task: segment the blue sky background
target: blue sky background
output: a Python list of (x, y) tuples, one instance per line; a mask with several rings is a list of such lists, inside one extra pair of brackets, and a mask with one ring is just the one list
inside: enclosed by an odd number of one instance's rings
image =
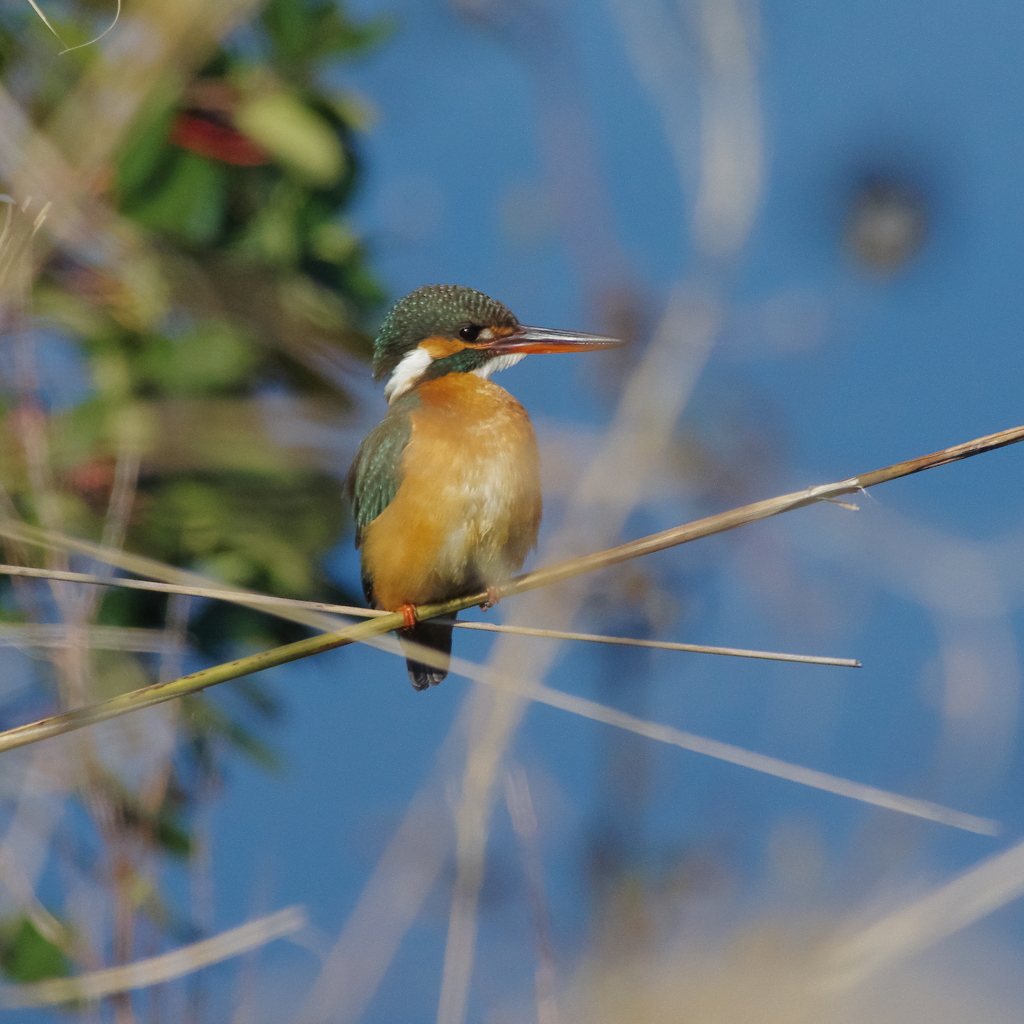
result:
[[(566, 647), (548, 683), (666, 723), (836, 774), (1001, 820), (1006, 831), (996, 840), (899, 816), (681, 751), (628, 739), (550, 708), (532, 708), (512, 753), (528, 773), (538, 809), (556, 963), (567, 975), (587, 946), (594, 903), (586, 867), (596, 829), (610, 820), (624, 826), (626, 864), (657, 893), (680, 864), (695, 871), (694, 899), (712, 899), (721, 923), (773, 912), (835, 913), (889, 892), (896, 900), (1011, 844), (1024, 829), (1017, 709), (1024, 538), (1020, 525), (1023, 449), (1012, 448), (881, 487), (861, 499), (858, 514), (823, 505), (649, 559), (638, 567), (667, 610), (658, 634), (668, 639), (858, 657), (860, 671), (661, 653), (645, 656)], [(734, 503), (836, 480), (1020, 423), (1024, 314), (1024, 10), (1017, 4), (869, 0), (853, 5), (777, 0), (747, 10), (758, 27), (757, 80), (764, 135), (764, 192), (748, 243), (714, 279), (727, 316), (679, 431), (681, 450), (704, 449), (744, 475)], [(650, 325), (660, 317), (673, 284), (705, 269), (691, 242), (693, 191), (682, 191), (660, 112), (638, 78), (610, 6), (570, 1), (541, 5), (547, 27), (539, 50), (469, 23), (440, 1), (360, 0), (350, 6), (360, 16), (395, 15), (396, 36), (338, 79), (376, 107), (355, 220), (392, 297), (434, 281), (472, 285), (506, 302), (525, 323), (603, 331), (600, 289), (629, 289)], [(238, 765), (210, 817), (216, 927), (295, 901), (306, 905), (323, 944), (338, 932), (408, 802), (422, 784), (470, 686), (454, 676), (430, 693), (414, 694), (398, 661), (375, 651), (351, 648), (273, 672), (272, 684), (291, 709), (281, 740), (289, 767), (279, 780)], [(497, 807), (469, 1020), (530, 1003), (535, 951), (522, 867), (506, 813)], [(586, 358), (530, 358), (498, 379), (528, 407), (546, 444), (582, 456), (595, 449), (616, 390)], [(880, 176), (914, 190), (927, 210), (927, 237), (907, 266), (887, 277), (864, 270), (843, 245), (843, 225), (859, 182)], [(447, 874), (404, 943), (364, 1019), (418, 1024), (435, 1018), (451, 879)], [(278, 942), (261, 955), (254, 1020), (280, 1020), (318, 971), (311, 952)], [(565, 148), (543, 126), (560, 101), (576, 115), (587, 240), (569, 232), (551, 195), (552, 163)], [(633, 537), (727, 507), (728, 500), (666, 470), (664, 490), (629, 519)], [(615, 759), (644, 763), (645, 799), (617, 798), (606, 772)], [(982, 926), (1018, 955), (1024, 917), (1011, 905)], [(643, 618), (631, 612), (586, 616), (580, 627), (626, 630)], [(683, 53), (679, 102), (698, 115), (697, 80)], [(210, 971), (211, 998), (229, 1001), (235, 967)], [(489, 640), (462, 631), (456, 652), (482, 661)], [(354, 584), (356, 559), (346, 546), (335, 559), (337, 573)], [(384, 407), (363, 411), (367, 427)]]

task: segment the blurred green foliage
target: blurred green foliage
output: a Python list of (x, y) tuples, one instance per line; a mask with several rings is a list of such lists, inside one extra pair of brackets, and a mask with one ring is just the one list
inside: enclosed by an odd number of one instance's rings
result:
[(49, 978), (66, 976), (71, 972), (68, 958), (59, 947), (43, 935), (28, 918), (22, 917), (0, 926), (0, 966), (8, 977), (15, 982), (30, 983)]
[[(99, 537), (118, 457), (135, 451), (142, 461), (128, 547), (239, 584), (290, 596), (325, 597), (331, 593), (320, 563), (343, 527), (340, 469), (275, 441), (261, 419), (261, 396), (283, 392), (314, 404), (318, 412), (345, 413), (349, 401), (329, 370), (330, 350), (362, 357), (369, 349), (364, 327), (383, 297), (366, 264), (366, 251), (343, 217), (360, 167), (355, 141), (365, 105), (322, 84), (327, 64), (361, 53), (387, 35), (387, 22), (357, 26), (337, 3), (318, 0), (273, 0), (251, 22), (219, 46), (183, 89), (154, 91), (109, 176), (107, 194), (149, 242), (134, 266), (113, 271), (56, 253), (36, 286), (35, 311), (47, 325), (77, 340), (92, 387), (90, 397), (52, 418), (52, 458), (59, 471), (67, 527)], [(46, 63), (53, 75), (39, 73), (40, 48), (49, 41), (40, 25), (22, 12), (0, 21), (0, 70), (43, 123), (90, 58), (89, 48)], [(252, 635), (256, 613), (221, 615), (223, 646)], [(28, 480), (9, 464), (7, 483), (17, 508), (30, 519), (36, 517)], [(78, 39), (70, 19), (54, 23), (64, 40)], [(217, 435), (216, 453), (191, 433)], [(131, 617), (127, 606), (117, 600), (118, 615)]]
[[(134, 136), (115, 169), (114, 195), (122, 212), (143, 226), (153, 243), (154, 261), (130, 287), (101, 270), (57, 258), (39, 284), (36, 311), (79, 339), (95, 387), (90, 399), (61, 416), (55, 428), (55, 458), (65, 471), (66, 491), (79, 502), (71, 517), (79, 530), (98, 518), (113, 479), (113, 459), (126, 450), (138, 450), (143, 459), (139, 501), (130, 536), (131, 547), (183, 566), (198, 567), (229, 582), (293, 596), (324, 597), (329, 593), (319, 563), (342, 526), (339, 475), (297, 460), (260, 429), (258, 407), (260, 391), (281, 387), (345, 410), (346, 397), (315, 373), (316, 348), (329, 344), (360, 355), (368, 343), (361, 329), (381, 295), (366, 268), (364, 250), (341, 219), (358, 163), (344, 101), (315, 85), (318, 63), (357, 51), (380, 33), (351, 26), (335, 5), (276, 0), (254, 26), (264, 54), (257, 58), (221, 48), (175, 103), (147, 114), (147, 122)], [(189, 466), (188, 450), (164, 424), (171, 402), (191, 398), (188, 420), (193, 425), (224, 416), (228, 405), (240, 424), (221, 444), (216, 474), (206, 465)], [(260, 126), (262, 148), (239, 130), (238, 121)], [(301, 53), (296, 41), (314, 39), (319, 44)], [(277, 465), (267, 465), (267, 448), (278, 450)]]
[[(367, 120), (366, 103), (325, 84), (330, 65), (365, 52), (391, 31), (386, 20), (360, 26), (333, 0), (273, 0), (209, 50), (202, 66), (183, 75), (173, 66), (139, 106), (139, 118), (91, 189), (119, 214), (131, 257), (117, 262), (51, 247), (36, 276), (30, 303), (39, 335), (37, 354), (52, 338), (74, 343), (66, 373), (87, 382), (74, 401), (58, 404), (32, 374), (6, 365), (0, 404), (0, 472), (8, 514), (94, 540), (109, 536), (119, 487), (129, 493), (121, 534), (128, 549), (235, 584), (289, 597), (352, 601), (328, 582), (321, 564), (346, 525), (341, 484), (344, 470), (310, 444), (299, 449), (275, 437), (266, 402), (286, 398), (296, 413), (335, 422), (352, 408), (337, 368), (370, 352), (366, 327), (383, 300), (362, 243), (344, 216), (361, 169), (356, 138)], [(177, 755), (160, 789), (136, 793), (128, 779), (93, 762), (83, 774), (83, 807), (96, 818), (96, 837), (109, 839), (111, 829), (139, 849), (187, 859), (195, 848), (189, 813), (218, 780), (222, 753), (237, 752), (270, 770), (279, 767), (275, 753), (256, 733), (281, 712), (269, 694), (251, 679), (217, 695), (181, 701)], [(100, 57), (96, 46), (57, 56), (59, 46), (31, 10), (8, 5), (0, 13), (0, 82), (35, 124), (45, 131)], [(238, 648), (293, 640), (300, 628), (254, 611), (218, 602), (193, 602), (185, 617), (192, 649), (218, 660)], [(68, 960), (28, 919), (18, 919), (0, 934), (0, 969), (19, 982), (68, 973)], [(157, 681), (162, 658), (128, 651), (103, 651), (89, 657), (93, 697)], [(108, 626), (166, 628), (171, 606), (165, 597), (111, 589), (96, 610), (95, 621)], [(5, 621), (55, 616), (46, 588), (7, 582), (0, 601)], [(86, 2), (46, 12), (65, 44), (86, 43), (99, 9)], [(165, 927), (171, 916), (150, 885), (111, 883), (134, 895), (134, 908)], [(39, 676), (63, 693), (59, 662)], [(8, 546), (7, 561), (27, 561), (29, 552)], [(39, 422), (44, 450), (25, 442)], [(129, 870), (119, 860), (113, 879)]]

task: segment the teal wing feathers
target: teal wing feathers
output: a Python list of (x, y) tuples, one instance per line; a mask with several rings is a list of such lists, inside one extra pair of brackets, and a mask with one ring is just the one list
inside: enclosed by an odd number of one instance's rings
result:
[(361, 547), (363, 530), (379, 516), (393, 499), (401, 483), (401, 463), (404, 451), (411, 437), (412, 423), (409, 412), (419, 404), (415, 395), (406, 395), (395, 402), (382, 422), (368, 434), (361, 444), (347, 476), (345, 490), (352, 507), (355, 524), (355, 546)]

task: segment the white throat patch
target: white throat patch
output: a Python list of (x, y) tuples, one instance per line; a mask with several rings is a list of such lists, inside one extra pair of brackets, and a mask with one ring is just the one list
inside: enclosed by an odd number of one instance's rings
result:
[[(433, 360), (429, 353), (421, 347), (416, 347), (408, 352), (394, 369), (384, 389), (385, 397), (390, 404), (413, 388), (421, 379)], [(525, 357), (525, 353), (501, 355), (490, 359), (483, 365), (472, 371), (476, 376), (486, 379), (493, 373), (515, 365)]]
[(410, 390), (421, 378), (433, 359), (425, 349), (417, 347), (408, 352), (394, 369), (384, 389), (384, 393), (389, 404)]
[(520, 353), (518, 354), (508, 354), (495, 357), (489, 360), (483, 365), (472, 371), (476, 375), (487, 380), (492, 373), (514, 366), (524, 358), (527, 353)]

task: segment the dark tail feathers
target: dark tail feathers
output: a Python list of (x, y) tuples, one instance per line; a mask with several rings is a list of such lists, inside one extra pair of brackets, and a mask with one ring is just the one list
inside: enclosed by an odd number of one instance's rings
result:
[(444, 657), (444, 667), (440, 668), (425, 664), (407, 656), (407, 668), (412, 685), (418, 691), (425, 690), (430, 686), (439, 684), (447, 675), (452, 641), (452, 626), (440, 624), (432, 620), (427, 620), (412, 627), (396, 631), (401, 641), (411, 641), (433, 649)]

